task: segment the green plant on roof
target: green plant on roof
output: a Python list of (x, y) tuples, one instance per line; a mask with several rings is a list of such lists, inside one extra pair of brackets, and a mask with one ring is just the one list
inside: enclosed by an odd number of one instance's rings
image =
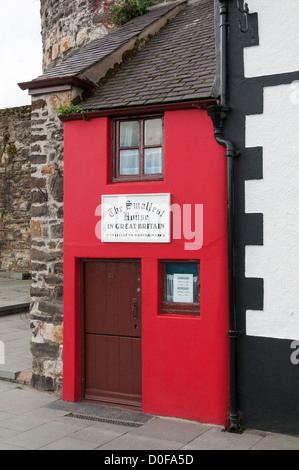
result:
[(109, 30), (116, 29), (136, 17), (144, 14), (148, 12), (148, 8), (151, 4), (151, 0), (101, 0), (97, 2), (97, 6), (93, 7), (96, 16), (100, 18), (104, 26)]
[(57, 113), (62, 116), (74, 114), (82, 113), (85, 111), (77, 105), (74, 105), (70, 104), (72, 105), (62, 106), (62, 105), (57, 108), (56, 109)]
[(57, 108), (56, 109), (57, 114), (60, 116), (64, 116), (76, 114), (85, 113), (93, 113), (98, 111), (95, 109), (83, 109), (77, 105), (71, 104), (70, 105), (62, 106), (62, 105)]

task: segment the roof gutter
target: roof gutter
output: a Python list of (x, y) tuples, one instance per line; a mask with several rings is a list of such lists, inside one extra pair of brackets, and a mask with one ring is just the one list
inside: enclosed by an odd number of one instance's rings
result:
[(227, 102), (227, 46), (228, 12), (229, 0), (217, 0), (219, 7), (219, 15), (220, 19), (219, 26), (220, 29), (219, 42), (220, 90), (219, 97), (220, 104), (216, 106), (207, 107), (208, 114), (212, 119), (214, 127), (214, 135), (217, 142), (226, 148), (225, 154), (227, 158), (227, 215), (228, 237), (228, 280), (229, 302), (229, 329), (228, 333), (230, 345), (230, 382), (229, 413), (228, 415), (229, 421), (228, 431), (235, 432), (240, 429), (240, 419), (238, 410), (237, 395), (237, 339), (240, 335), (237, 329), (237, 323), (235, 299), (235, 273), (234, 250), (235, 242), (234, 237), (235, 233), (234, 218), (234, 159), (239, 153), (231, 142), (225, 138), (223, 130), (224, 125), (229, 109)]
[(186, 101), (170, 103), (165, 103), (137, 106), (118, 108), (111, 108), (91, 111), (87, 110), (80, 113), (59, 116), (60, 120), (64, 122), (70, 121), (81, 120), (87, 121), (96, 118), (107, 117), (132, 116), (147, 113), (157, 113), (165, 111), (170, 111), (186, 109), (207, 109), (212, 106), (217, 105), (216, 99), (212, 98), (207, 98), (205, 99), (201, 99), (190, 101)]

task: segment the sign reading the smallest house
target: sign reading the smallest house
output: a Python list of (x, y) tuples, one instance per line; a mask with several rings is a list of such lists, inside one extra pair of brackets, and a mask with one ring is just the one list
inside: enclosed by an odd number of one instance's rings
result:
[(101, 238), (102, 242), (153, 243), (170, 243), (170, 194), (133, 194), (125, 195), (102, 195), (102, 211)]

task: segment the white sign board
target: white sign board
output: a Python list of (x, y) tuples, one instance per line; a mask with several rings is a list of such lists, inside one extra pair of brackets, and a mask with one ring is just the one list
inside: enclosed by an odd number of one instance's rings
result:
[(102, 242), (151, 243), (170, 243), (170, 194), (137, 194), (115, 195), (102, 195), (102, 211), (101, 238)]
[(193, 303), (193, 274), (173, 274), (173, 301), (178, 302)]

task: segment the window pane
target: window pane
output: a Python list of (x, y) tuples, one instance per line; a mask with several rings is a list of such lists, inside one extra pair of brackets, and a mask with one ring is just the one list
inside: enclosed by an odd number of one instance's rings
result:
[(161, 145), (162, 143), (162, 119), (161, 118), (157, 119), (145, 120), (145, 145)]
[(198, 301), (197, 295), (198, 291), (198, 268), (196, 263), (166, 263), (165, 296), (165, 300), (168, 302), (193, 303), (197, 303)]
[(139, 151), (137, 150), (121, 150), (120, 153), (120, 175), (138, 175), (139, 173)]
[(145, 149), (144, 154), (145, 161), (144, 164), (144, 170), (145, 174), (155, 174), (162, 173), (162, 149), (160, 148), (154, 148), (152, 149)]
[(138, 121), (130, 121), (126, 122), (121, 122), (120, 125), (120, 147), (134, 147), (139, 146), (139, 125)]

